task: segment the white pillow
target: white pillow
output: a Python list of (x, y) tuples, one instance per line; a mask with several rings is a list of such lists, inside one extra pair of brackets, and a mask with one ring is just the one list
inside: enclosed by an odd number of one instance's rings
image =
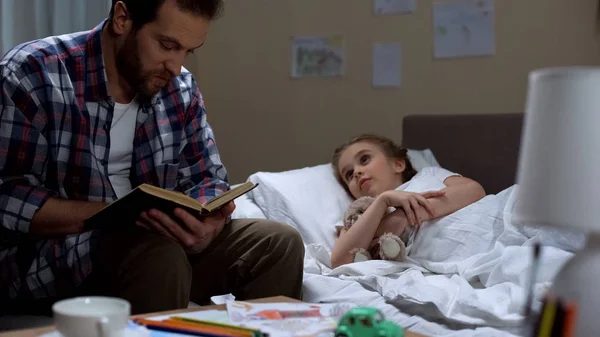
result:
[[(249, 193), (241, 196), (234, 201), (236, 208), (232, 214), (232, 218), (237, 219), (251, 218), (252, 219), (266, 219), (265, 215), (259, 207), (254, 202), (249, 196)], [(230, 187), (234, 188), (239, 185), (233, 185)]]
[(408, 149), (408, 158), (413, 166), (415, 170), (419, 171), (425, 167), (433, 166), (434, 167), (440, 167), (440, 166), (431, 150), (430, 149), (420, 150)]
[[(298, 230), (306, 244), (320, 243), (331, 250), (334, 245), (336, 237), (335, 226), (342, 226), (342, 218), (352, 199), (334, 177), (332, 164), (323, 164), (315, 166), (280, 172), (258, 172), (250, 176), (249, 180), (260, 185), (248, 194), (254, 202), (262, 211), (266, 218), (288, 224)], [(417, 171), (429, 166), (439, 166), (430, 149), (424, 150), (409, 150), (409, 159)]]
[(331, 164), (321, 165), (276, 173), (258, 172), (250, 176), (249, 180), (260, 185), (250, 192), (250, 196), (262, 210), (268, 219), (288, 224), (298, 230), (302, 237), (305, 244), (320, 243), (332, 250), (335, 240), (336, 226), (341, 224), (343, 214), (352, 200), (340, 185), (335, 178)]

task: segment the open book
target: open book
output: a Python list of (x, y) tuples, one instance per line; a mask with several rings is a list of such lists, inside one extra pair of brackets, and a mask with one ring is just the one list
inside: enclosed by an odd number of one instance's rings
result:
[(258, 185), (248, 181), (247, 182), (227, 191), (203, 204), (183, 193), (164, 189), (147, 184), (140, 185), (124, 196), (113, 202), (85, 220), (85, 225), (86, 229), (104, 228), (116, 226), (131, 225), (135, 224), (135, 221), (140, 219), (141, 212), (152, 209), (156, 209), (170, 216), (176, 220), (174, 213), (175, 208), (181, 208), (193, 215), (200, 217), (208, 215), (217, 211), (230, 202), (254, 189)]

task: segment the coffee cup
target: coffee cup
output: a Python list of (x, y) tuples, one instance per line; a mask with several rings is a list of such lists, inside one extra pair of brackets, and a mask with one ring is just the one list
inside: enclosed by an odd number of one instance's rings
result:
[(126, 332), (131, 309), (130, 303), (122, 299), (107, 297), (77, 297), (56, 302), (52, 308), (55, 326), (57, 331), (61, 333), (64, 337), (124, 337)]

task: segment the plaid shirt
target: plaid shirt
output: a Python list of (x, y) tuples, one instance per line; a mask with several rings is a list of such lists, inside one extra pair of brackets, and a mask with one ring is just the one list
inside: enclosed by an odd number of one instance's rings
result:
[[(91, 231), (58, 239), (34, 240), (35, 252), (32, 263), (24, 274), (20, 274), (17, 262), (20, 244), (26, 238), (32, 218), (37, 210), (50, 198), (111, 202), (116, 199), (107, 171), (110, 144), (109, 133), (115, 102), (109, 97), (101, 47), (101, 31), (105, 21), (90, 31), (47, 38), (20, 45), (8, 52), (0, 62), (0, 218), (2, 223), (0, 239), (0, 297), (17, 298), (23, 297), (42, 298), (60, 295), (63, 284), (58, 285), (57, 278), (66, 280), (73, 286), (78, 286), (92, 271), (90, 253), (94, 248), (96, 233)], [(202, 202), (228, 189), (226, 171), (221, 162), (211, 129), (207, 121), (202, 97), (191, 74), (183, 68), (181, 75), (175, 78), (148, 102), (140, 103), (134, 139), (130, 179), (133, 187), (145, 183), (184, 192)]]

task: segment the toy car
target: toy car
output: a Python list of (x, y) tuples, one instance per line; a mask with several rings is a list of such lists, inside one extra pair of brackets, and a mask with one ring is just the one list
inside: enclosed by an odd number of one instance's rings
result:
[(378, 309), (367, 307), (357, 307), (359, 308), (354, 308), (345, 313), (339, 323), (335, 333), (335, 337), (403, 337), (404, 335), (403, 329), (391, 321), (384, 320), (384, 316)]

